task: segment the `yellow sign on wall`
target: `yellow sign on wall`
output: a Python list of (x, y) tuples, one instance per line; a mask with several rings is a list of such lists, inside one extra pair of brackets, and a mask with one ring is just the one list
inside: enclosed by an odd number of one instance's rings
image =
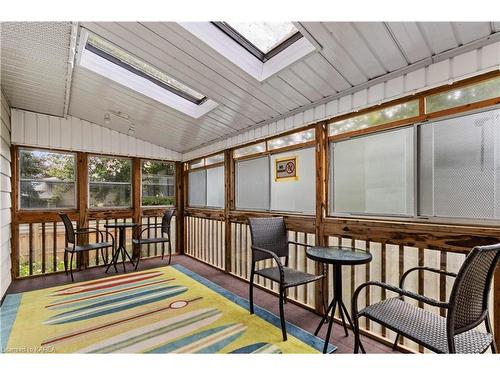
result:
[(293, 180), (298, 180), (298, 156), (289, 156), (289, 157), (277, 159), (275, 161), (275, 182), (279, 182)]

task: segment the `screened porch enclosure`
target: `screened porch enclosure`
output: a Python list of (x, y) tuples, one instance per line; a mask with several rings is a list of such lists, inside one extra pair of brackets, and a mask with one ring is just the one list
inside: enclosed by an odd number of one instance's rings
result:
[[(1, 22), (1, 55), (1, 301), (10, 301), (17, 292), (27, 293), (49, 287), (73, 288), (68, 270), (73, 268), (76, 287), (132, 278), (134, 284), (119, 297), (137, 298), (133, 291), (179, 296), (157, 311), (180, 312), (218, 299), (188, 296), (188, 287), (200, 283), (249, 311), (252, 280), (257, 292), (257, 309), (275, 317), (268, 321), (279, 341), (265, 342), (269, 351), (286, 344), (280, 329), (288, 327), (292, 345), (302, 331), (315, 342), (305, 349), (322, 352), (326, 328), (313, 329), (335, 300), (342, 299), (347, 312), (334, 311), (333, 335), (323, 348), (353, 353), (356, 344), (354, 324), (346, 317), (389, 299), (398, 299), (446, 321), (455, 279), (473, 249), (500, 243), (500, 29), (498, 23), (374, 22), (249, 22)], [(432, 353), (429, 347), (362, 315), (358, 332), (367, 349), (408, 353)], [(258, 262), (252, 219), (283, 218), (289, 255), (272, 256)], [(488, 274), (493, 280), (483, 304), (485, 323), (473, 328), (500, 345), (500, 264)], [(314, 260), (306, 251), (312, 247), (371, 255), (365, 263), (345, 263), (341, 268)], [(268, 278), (260, 271), (277, 266), (277, 257), (292, 272), (324, 277), (313, 282), (283, 286), (284, 274)], [(364, 283), (386, 283), (428, 298), (431, 302), (372, 285), (361, 290), (353, 307), (354, 292)], [(77, 234), (74, 242), (62, 220), (66, 214)], [(90, 351), (106, 342), (92, 342), (97, 336), (88, 333)], [(65, 319), (65, 313), (43, 322), (44, 327)], [(235, 351), (252, 348), (253, 343), (228, 348)], [(248, 328), (234, 326), (236, 339)], [(186, 285), (162, 286), (176, 279)], [(147, 324), (157, 324), (153, 310)], [(51, 332), (50, 340), (67, 340)], [(164, 280), (146, 281), (158, 273)], [(291, 311), (291, 321), (279, 313)], [(496, 352), (490, 343), (483, 352)], [(202, 307), (222, 310), (227, 305)], [(148, 351), (170, 347), (164, 343)], [(125, 333), (117, 330), (111, 341)]]

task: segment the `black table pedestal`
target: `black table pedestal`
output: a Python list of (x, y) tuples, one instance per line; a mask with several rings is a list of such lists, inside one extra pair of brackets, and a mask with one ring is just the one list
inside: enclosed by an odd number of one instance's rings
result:
[[(316, 330), (314, 335), (318, 336), (317, 335), (323, 324), (329, 320), (328, 328), (324, 346), (323, 353), (327, 352), (329, 342), (335, 313), (337, 306), (338, 306), (340, 317), (341, 317), (346, 337), (348, 336), (346, 321), (346, 318), (352, 330), (353, 328), (353, 324), (350, 316), (343, 301), (342, 296), (342, 266), (339, 264), (333, 264), (334, 271), (334, 275), (333, 286), (334, 296)], [(329, 319), (327, 318), (331, 310), (331, 315)]]
[(125, 247), (126, 233), (125, 231), (127, 227), (125, 226), (117, 226), (116, 227), (119, 231), (118, 235), (119, 239), (119, 245), (113, 254), (112, 260), (108, 265), (105, 272), (107, 273), (112, 264), (115, 268), (115, 272), (118, 272), (116, 265), (118, 261), (118, 258), (121, 252), (122, 258), (123, 269), (125, 273), (126, 271), (125, 262), (128, 257), (133, 266), (135, 264), (127, 251)]
[[(338, 308), (340, 317), (342, 321), (345, 335), (348, 336), (346, 320), (354, 331), (354, 325), (342, 298), (342, 265), (348, 265), (352, 266), (369, 263), (372, 259), (372, 255), (363, 250), (338, 246), (316, 246), (306, 249), (306, 253), (307, 257), (322, 264), (324, 267), (330, 264), (333, 266), (334, 273), (332, 291), (333, 289), (333, 299), (330, 303), (314, 334), (317, 336), (323, 324), (328, 322), (328, 328), (323, 353), (327, 352), (336, 309)], [(323, 303), (325, 306), (325, 300), (323, 297)]]

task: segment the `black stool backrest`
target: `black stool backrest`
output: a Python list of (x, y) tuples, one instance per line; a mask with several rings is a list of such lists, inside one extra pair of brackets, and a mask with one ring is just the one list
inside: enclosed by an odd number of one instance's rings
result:
[[(250, 228), (252, 243), (253, 246), (259, 247), (274, 253), (279, 257), (284, 257), (288, 256), (288, 240), (286, 226), (283, 217), (272, 217), (268, 218), (249, 218), (248, 220)], [(254, 259), (257, 261), (270, 258), (272, 257), (261, 252), (254, 252)]]
[(63, 213), (58, 213), (61, 218), (64, 224), (65, 228), (65, 238), (67, 243), (75, 244), (75, 232), (73, 226), (73, 225), (67, 214)]
[(450, 297), (450, 309), (447, 317), (448, 321), (448, 326), (454, 336), (455, 335), (473, 328), (484, 321), (488, 313), (489, 295), (490, 290), (495, 269), (500, 257), (500, 244), (474, 247), (466, 258), (456, 277)]

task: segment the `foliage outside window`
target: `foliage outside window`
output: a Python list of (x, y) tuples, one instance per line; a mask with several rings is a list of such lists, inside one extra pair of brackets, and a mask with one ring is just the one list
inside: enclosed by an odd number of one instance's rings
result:
[(425, 105), (426, 113), (431, 113), (467, 104), (478, 102), (484, 100), (500, 97), (500, 77), (488, 80), (451, 90), (432, 95), (425, 98)]
[(268, 150), (273, 150), (300, 144), (309, 142), (315, 140), (315, 128), (310, 129), (288, 135), (279, 138), (275, 138), (267, 141)]
[(89, 185), (89, 207), (94, 208), (121, 207), (131, 207), (132, 203), (131, 196), (132, 191), (131, 180), (131, 165), (132, 167), (131, 159), (118, 158), (101, 156), (89, 156), (88, 161)]
[(192, 161), (188, 163), (190, 169), (202, 168), (202, 167), (225, 162), (224, 161), (224, 153), (221, 153), (199, 159)]
[(205, 158), (205, 164), (206, 166), (224, 162), (224, 154), (222, 153), (214, 155)]
[(349, 118), (345, 120), (334, 122), (329, 125), (329, 136), (332, 136), (344, 133), (363, 129), (385, 124), (418, 116), (419, 114), (419, 104), (418, 100), (413, 100), (408, 102), (403, 103), (377, 110), (361, 115)]
[(265, 152), (266, 150), (266, 144), (265, 142), (261, 142), (256, 144), (255, 144), (237, 149), (234, 152), (234, 158), (240, 158), (246, 156)]
[(75, 155), (70, 153), (49, 152), (34, 150), (20, 150), (19, 156), (20, 160), (20, 200), (19, 204), (21, 209), (47, 209), (70, 208), (76, 207), (75, 168)]
[(171, 162), (148, 160), (143, 160), (141, 177), (142, 183), (142, 206), (169, 206), (175, 204), (175, 164)]

